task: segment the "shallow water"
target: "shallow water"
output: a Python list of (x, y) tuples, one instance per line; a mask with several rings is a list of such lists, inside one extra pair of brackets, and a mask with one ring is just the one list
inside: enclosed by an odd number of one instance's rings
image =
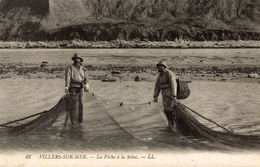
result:
[[(196, 81), (191, 83), (191, 96), (182, 102), (202, 115), (215, 121), (221, 125), (233, 129), (235, 133), (252, 134), (260, 134), (260, 111), (259, 107), (260, 103), (259, 96), (260, 88), (260, 84), (254, 83), (222, 82)], [(0, 124), (49, 109), (56, 104), (63, 94), (64, 81), (61, 79), (27, 79), (18, 78), (14, 79), (5, 79), (0, 81)], [(87, 126), (92, 128), (83, 133), (91, 144), (86, 144), (86, 141), (77, 143), (77, 146), (70, 143), (75, 139), (71, 138), (66, 139), (67, 141), (66, 146), (59, 143), (56, 147), (70, 149), (77, 147), (88, 147), (95, 148), (94, 144), (98, 144), (98, 148), (104, 147), (121, 148), (129, 148), (136, 149), (149, 147), (131, 138), (107, 117), (98, 110), (99, 105), (95, 110), (95, 104), (89, 103), (85, 107), (85, 113), (87, 113)], [(125, 104), (137, 104), (146, 103), (152, 100), (153, 82), (138, 82), (126, 81), (110, 83), (104, 83), (100, 81), (91, 81), (91, 91), (106, 101), (116, 104), (122, 102)], [(150, 136), (155, 134), (145, 134), (148, 127), (156, 127), (152, 132), (154, 133), (165, 126), (163, 115), (159, 110), (154, 112), (154, 116), (147, 116), (146, 112), (135, 113), (131, 115), (131, 119), (127, 117), (117, 117), (117, 121), (123, 124), (127, 119), (128, 123), (124, 126), (132, 130), (137, 130), (136, 135), (145, 136), (148, 141)], [(165, 142), (171, 137), (167, 135), (163, 136), (156, 140), (163, 140), (164, 144), (158, 145), (156, 146), (169, 149), (172, 141), (167, 145)], [(29, 138), (39, 142), (43, 145), (48, 145), (47, 140), (42, 141), (41, 136), (37, 135)], [(26, 137), (22, 142), (18, 143), (18, 147), (22, 145), (28, 145), (32, 144)], [(217, 130), (211, 123), (197, 117), (202, 122), (208, 126)], [(57, 139), (56, 132), (48, 137), (50, 140)], [(103, 137), (110, 139), (105, 141)], [(108, 125), (107, 130), (103, 128)], [(128, 145), (123, 144), (126, 141)], [(91, 136), (87, 136), (90, 132)], [(121, 118), (126, 120), (120, 120)], [(133, 122), (130, 121), (132, 118)]]
[(35, 63), (39, 64), (43, 61), (47, 61), (51, 64), (67, 64), (71, 63), (71, 58), (74, 53), (77, 53), (83, 57), (85, 64), (135, 64), (141, 65), (146, 64), (153, 64), (157, 63), (161, 59), (165, 59), (170, 64), (179, 65), (177, 64), (188, 65), (198, 64), (201, 65), (214, 65), (212, 64), (220, 65), (227, 64), (238, 65), (243, 64), (260, 65), (260, 49), (2, 49), (0, 52), (0, 63), (17, 63), (21, 62), (26, 63)]

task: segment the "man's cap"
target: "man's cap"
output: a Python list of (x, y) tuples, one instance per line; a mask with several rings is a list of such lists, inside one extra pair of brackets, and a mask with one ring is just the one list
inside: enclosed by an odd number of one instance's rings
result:
[(162, 60), (160, 61), (159, 62), (156, 66), (157, 67), (160, 65), (164, 66), (166, 69), (168, 67), (165, 61)]
[(76, 53), (75, 53), (72, 58), (73, 61), (77, 60), (75, 59), (80, 59), (81, 62), (83, 62), (83, 58), (81, 57)]

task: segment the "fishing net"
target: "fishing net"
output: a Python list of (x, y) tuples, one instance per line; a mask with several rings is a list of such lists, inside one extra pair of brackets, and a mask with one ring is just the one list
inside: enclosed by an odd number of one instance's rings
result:
[(176, 115), (176, 119), (175, 117), (177, 128), (179, 133), (186, 136), (192, 136), (198, 138), (203, 138), (214, 142), (221, 143), (226, 145), (242, 147), (246, 147), (250, 146), (255, 147), (260, 146), (260, 136), (252, 135), (233, 134), (231, 131), (227, 132), (216, 131), (209, 128), (202, 124), (189, 113), (194, 112), (183, 104), (178, 104), (180, 105), (175, 106)]
[[(93, 133), (98, 133), (99, 129), (103, 129), (100, 134), (101, 135), (105, 133), (118, 133), (107, 123), (101, 124), (102, 120), (91, 120), (92, 115), (88, 113), (99, 115), (106, 115), (105, 119), (110, 119), (120, 130), (136, 139), (148, 142), (151, 138), (156, 139), (163, 138), (162, 133), (160, 133), (160, 129), (166, 127), (166, 120), (161, 108), (161, 104), (148, 102), (140, 104), (125, 104), (122, 102), (116, 103), (105, 99), (91, 93), (88, 93), (85, 97), (84, 106), (84, 110), (86, 110), (88, 121), (91, 122), (96, 126), (92, 128)], [(199, 139), (230, 146), (243, 147), (260, 147), (260, 137), (255, 135), (250, 135), (234, 134), (228, 131), (215, 131), (201, 123), (192, 114), (193, 110), (180, 103), (173, 108), (176, 112), (175, 117), (177, 133), (175, 133), (175, 136), (184, 136), (195, 139)], [(68, 119), (68, 96), (63, 96), (55, 106), (49, 110), (30, 116), (1, 125), (3, 127), (5, 127), (10, 135), (15, 134), (21, 134), (34, 132), (38, 132), (57, 126), (63, 129), (69, 124)], [(87, 128), (91, 130), (91, 127)]]
[(29, 116), (28, 116), (24, 118), (8, 122), (0, 126), (7, 128), (9, 133), (12, 134), (27, 133), (25, 132), (39, 131), (43, 130), (53, 125), (57, 120), (59, 118), (66, 114), (67, 112), (68, 96), (63, 96), (55, 106), (50, 109), (46, 111)]

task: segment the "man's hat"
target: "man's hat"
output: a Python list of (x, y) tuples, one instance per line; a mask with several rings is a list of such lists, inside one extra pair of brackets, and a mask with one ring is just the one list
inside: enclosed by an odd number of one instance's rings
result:
[(81, 62), (83, 62), (83, 58), (82, 58), (79, 56), (78, 55), (76, 52), (72, 58), (73, 61), (77, 60), (75, 59), (80, 59)]
[(161, 60), (156, 66), (157, 67), (160, 65), (164, 66), (166, 69), (168, 67), (165, 61)]

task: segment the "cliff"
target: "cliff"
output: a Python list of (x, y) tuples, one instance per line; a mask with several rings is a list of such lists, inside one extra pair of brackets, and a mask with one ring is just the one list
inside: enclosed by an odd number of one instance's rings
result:
[(92, 40), (114, 40), (118, 39), (131, 40), (143, 40), (158, 41), (182, 39), (193, 40), (236, 40), (240, 39), (245, 40), (260, 40), (260, 0), (65, 0), (0, 0), (0, 39), (5, 40), (69, 40), (73, 39)]

